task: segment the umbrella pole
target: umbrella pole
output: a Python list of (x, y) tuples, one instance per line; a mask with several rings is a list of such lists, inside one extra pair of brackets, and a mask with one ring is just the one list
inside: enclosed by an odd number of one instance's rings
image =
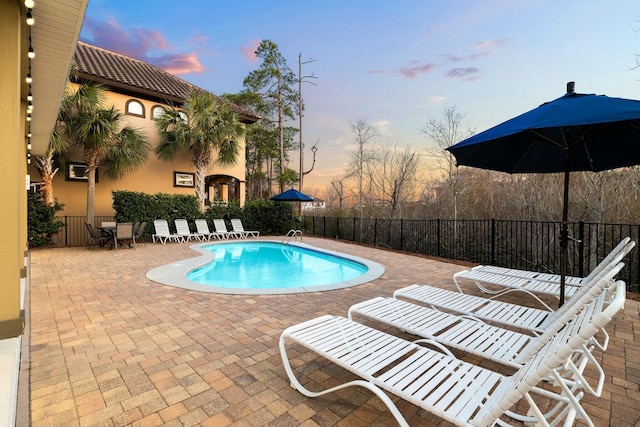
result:
[(563, 306), (565, 299), (565, 289), (566, 275), (568, 256), (568, 212), (569, 190), (569, 160), (567, 155), (566, 161), (566, 165), (564, 179), (563, 210), (562, 222), (560, 240), (561, 255), (560, 262), (560, 270), (561, 276), (560, 287), (559, 306)]

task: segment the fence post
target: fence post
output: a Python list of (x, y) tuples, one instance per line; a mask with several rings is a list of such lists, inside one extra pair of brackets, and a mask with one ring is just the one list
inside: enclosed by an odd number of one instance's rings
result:
[(441, 256), (441, 220), (437, 218), (436, 223), (436, 235), (437, 233), (436, 242), (436, 246), (437, 244), (436, 251), (436, 256)]
[(491, 265), (495, 265), (495, 247), (496, 231), (495, 220), (493, 217), (491, 220), (491, 232), (490, 247), (491, 259), (490, 263)]
[(403, 245), (403, 219), (400, 219), (400, 250), (402, 251), (404, 250)]
[(355, 242), (356, 240), (356, 217), (353, 217), (353, 231), (352, 233), (353, 237), (352, 241)]
[(336, 216), (336, 239), (339, 239), (340, 233), (340, 222), (339, 224), (340, 217), (338, 216)]
[(579, 233), (578, 240), (578, 255), (579, 271), (578, 275), (581, 277), (585, 277), (584, 270), (584, 233), (585, 225), (584, 221), (579, 221), (579, 225), (578, 232)]
[(326, 218), (327, 217), (323, 216), (323, 237), (326, 237)]
[(65, 215), (65, 246), (69, 245), (68, 244), (68, 217), (69, 216)]
[(378, 218), (374, 219), (374, 236), (373, 245), (374, 247), (377, 246), (377, 219)]

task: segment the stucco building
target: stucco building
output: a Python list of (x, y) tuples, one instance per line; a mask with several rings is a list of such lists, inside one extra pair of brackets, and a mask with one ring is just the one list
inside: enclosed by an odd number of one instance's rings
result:
[[(124, 114), (124, 121), (132, 125), (146, 137), (152, 148), (157, 146), (160, 139), (155, 127), (155, 120), (167, 106), (180, 107), (192, 91), (199, 88), (148, 63), (78, 41), (73, 61), (78, 66), (78, 81), (98, 82), (108, 89), (105, 107), (113, 106)], [(99, 168), (95, 197), (95, 212), (97, 216), (113, 215), (112, 190), (125, 190), (149, 193), (194, 194), (193, 181), (195, 168), (192, 164), (190, 153), (183, 151), (171, 162), (161, 161), (151, 151), (144, 166), (118, 180), (113, 180), (101, 175)], [(84, 171), (82, 151), (70, 151), (68, 160), (56, 175), (53, 182), (55, 197), (64, 204), (63, 215), (86, 216), (86, 179), (83, 175)], [(236, 165), (225, 167), (213, 165), (207, 173), (206, 182), (207, 200), (226, 202), (232, 200), (244, 205), (245, 195), (245, 163), (244, 140)], [(257, 121), (258, 117), (234, 104), (229, 104), (243, 124), (248, 125)], [(33, 183), (37, 181), (38, 173), (34, 170), (30, 171)], [(68, 84), (73, 91), (77, 86), (74, 81)]]

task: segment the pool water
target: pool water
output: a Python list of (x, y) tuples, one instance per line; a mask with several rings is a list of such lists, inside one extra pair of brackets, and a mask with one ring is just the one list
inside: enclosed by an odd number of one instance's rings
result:
[(367, 273), (368, 267), (361, 263), (327, 253), (296, 246), (270, 242), (250, 242), (244, 241), (201, 246), (203, 250), (211, 251), (215, 257), (211, 262), (187, 273), (187, 279), (203, 285), (237, 289), (281, 289), (319, 286), (348, 281)]

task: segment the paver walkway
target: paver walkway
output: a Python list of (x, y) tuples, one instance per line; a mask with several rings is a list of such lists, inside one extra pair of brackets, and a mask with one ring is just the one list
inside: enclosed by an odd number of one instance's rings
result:
[[(317, 293), (269, 296), (224, 295), (201, 293), (165, 286), (145, 279), (147, 269), (197, 255), (187, 244), (148, 244), (135, 250), (110, 251), (101, 249), (65, 248), (34, 250), (31, 256), (30, 416), (32, 426), (229, 426), (376, 426), (397, 425), (387, 409), (371, 392), (353, 388), (311, 400), (289, 387), (278, 349), (278, 340), (284, 327), (324, 314), (346, 315), (349, 305), (376, 296), (390, 296), (395, 289), (418, 282), (453, 288), (451, 278), (459, 265), (329, 240), (304, 237), (306, 243), (369, 258), (384, 265), (387, 272), (374, 282), (347, 289)], [(612, 334), (611, 349), (602, 357), (607, 380), (603, 398), (585, 397), (583, 404), (597, 425), (638, 426), (640, 418), (640, 304), (630, 300), (608, 329)], [(330, 387), (350, 377), (348, 373), (306, 352), (292, 360), (310, 380)], [(405, 402), (396, 400), (401, 411), (412, 425), (449, 425), (443, 421)]]

